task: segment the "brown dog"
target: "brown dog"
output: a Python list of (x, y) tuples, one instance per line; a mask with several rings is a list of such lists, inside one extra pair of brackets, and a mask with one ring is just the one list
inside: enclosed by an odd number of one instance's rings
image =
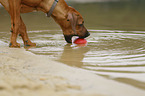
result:
[[(11, 33), (12, 31), (10, 42), (10, 47), (20, 47), (20, 44), (16, 42), (17, 36), (19, 33), (22, 38), (25, 46), (35, 46), (36, 44), (31, 42), (29, 38), (28, 37), (26, 30), (26, 27), (22, 19), (21, 18), (20, 13), (26, 13), (34, 11), (42, 11), (45, 13), (50, 13), (49, 10), (53, 11), (51, 15), (51, 16), (61, 27), (63, 31), (63, 36), (64, 34), (65, 40), (69, 43), (73, 42), (72, 41), (71, 38), (74, 36), (79, 36), (80, 38), (84, 38), (90, 35), (86, 28), (84, 26), (84, 21), (80, 13), (73, 8), (68, 6), (64, 0), (55, 1), (53, 0), (0, 0), (0, 2), (5, 8), (7, 10), (11, 17)], [(51, 10), (52, 6), (53, 6), (54, 2), (58, 2), (54, 9), (55, 10)]]

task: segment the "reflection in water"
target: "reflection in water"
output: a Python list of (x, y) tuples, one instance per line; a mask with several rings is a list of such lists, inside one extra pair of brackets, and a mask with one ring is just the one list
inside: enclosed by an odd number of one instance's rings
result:
[[(122, 0), (127, 2), (119, 1), (121, 2), (103, 2), (99, 3), (79, 4), (71, 4), (78, 9), (85, 19), (85, 25), (90, 29), (91, 35), (88, 39), (87, 37), (88, 45), (85, 47), (78, 47), (74, 45), (70, 45), (65, 42), (63, 37), (62, 32), (56, 23), (52, 19), (48, 19), (44, 14), (40, 12), (36, 13), (32, 13), (24, 14), (22, 16), (26, 25), (27, 25), (28, 30), (33, 30), (28, 32), (31, 40), (37, 44), (37, 48), (26, 49), (38, 55), (46, 55), (53, 59), (57, 61), (62, 62), (71, 66), (75, 66), (83, 68), (100, 75), (117, 81), (126, 83), (139, 88), (145, 90), (145, 35), (145, 31), (119, 31), (114, 29), (127, 30), (145, 30), (145, 8), (144, 3), (145, 5), (145, 0)], [(1, 45), (7, 44), (8, 46), (10, 35), (10, 20), (7, 12), (0, 8), (0, 39)], [(18, 40), (22, 45), (22, 41), (18, 38)], [(99, 29), (108, 29), (106, 30), (97, 30)]]
[(90, 50), (89, 47), (74, 47), (74, 48), (70, 46), (72, 45), (68, 44), (66, 45), (65, 46), (62, 54), (59, 58), (58, 61), (62, 62), (63, 63), (67, 64), (71, 66), (82, 67), (83, 65), (83, 60), (85, 56), (85, 52), (86, 53)]
[[(88, 45), (84, 47), (79, 47), (74, 45), (68, 44), (67, 45), (64, 41), (63, 34), (62, 36), (61, 32), (53, 31), (41, 30), (41, 33), (37, 32), (37, 36), (31, 35), (29, 36), (33, 37), (33, 40), (39, 45), (35, 48), (30, 49), (28, 50), (32, 52), (39, 55), (47, 55), (51, 58), (56, 60), (57, 61), (64, 63), (71, 66), (74, 66), (82, 68), (89, 70), (94, 73), (98, 74), (105, 77), (129, 84), (131, 84), (131, 85), (145, 90), (145, 77), (144, 79), (145, 73), (145, 36), (144, 31), (127, 31), (107, 30), (89, 30), (91, 33), (91, 35), (88, 39), (87, 37)], [(32, 34), (36, 33), (35, 32), (34, 30), (31, 34)], [(130, 82), (127, 81), (129, 80)]]

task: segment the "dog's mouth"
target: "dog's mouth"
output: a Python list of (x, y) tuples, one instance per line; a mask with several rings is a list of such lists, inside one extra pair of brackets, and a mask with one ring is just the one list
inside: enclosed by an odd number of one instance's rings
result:
[[(65, 39), (67, 43), (72, 43), (72, 38), (73, 36), (77, 36), (79, 35), (64, 35)], [(85, 38), (89, 36), (90, 34), (88, 31), (87, 34), (84, 36), (79, 36), (80, 39), (81, 38)]]
[(67, 43), (72, 43), (72, 39), (73, 35), (64, 35), (65, 39)]

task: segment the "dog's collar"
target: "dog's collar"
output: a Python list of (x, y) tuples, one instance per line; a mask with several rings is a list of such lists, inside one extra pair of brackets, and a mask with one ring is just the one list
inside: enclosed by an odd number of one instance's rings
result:
[(51, 16), (53, 11), (59, 0), (54, 0), (53, 4), (48, 13), (46, 13), (47, 17), (50, 17)]

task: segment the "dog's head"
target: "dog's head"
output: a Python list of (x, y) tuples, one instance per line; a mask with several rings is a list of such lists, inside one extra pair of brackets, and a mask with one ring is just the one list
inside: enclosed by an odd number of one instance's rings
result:
[(71, 40), (73, 36), (79, 36), (79, 38), (85, 38), (89, 36), (90, 34), (87, 30), (84, 25), (84, 20), (79, 12), (74, 9), (75, 8), (69, 7), (69, 10), (65, 19), (57, 21), (61, 27), (62, 28), (65, 39), (68, 43), (72, 43), (72, 40)]

